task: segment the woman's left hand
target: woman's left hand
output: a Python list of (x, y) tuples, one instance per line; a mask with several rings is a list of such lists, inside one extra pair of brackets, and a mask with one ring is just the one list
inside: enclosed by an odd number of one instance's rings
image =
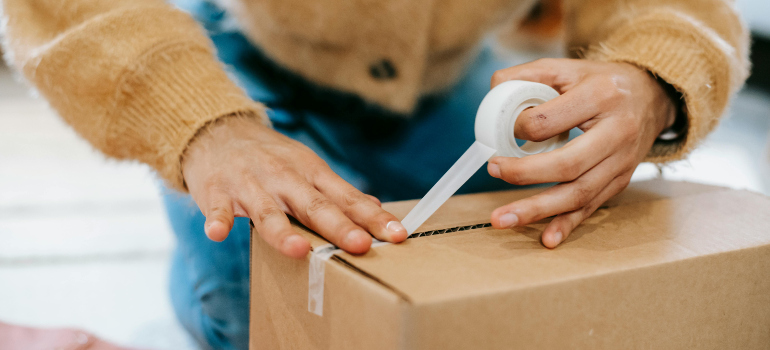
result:
[(643, 159), (662, 130), (672, 125), (676, 117), (675, 105), (661, 84), (648, 72), (630, 64), (571, 59), (542, 59), (533, 62), (497, 71), (492, 78), (492, 87), (509, 80), (523, 80), (543, 83), (559, 91), (561, 96), (521, 113), (515, 125), (515, 136), (520, 139), (542, 141), (576, 127), (585, 132), (560, 149), (523, 158), (494, 157), (489, 161), (488, 168), (490, 175), (518, 185), (558, 182), (555, 186), (537, 195), (508, 204), (492, 212), (492, 223), (497, 229), (525, 225), (548, 217), (555, 216), (542, 233), (542, 242), (546, 247), (554, 248), (568, 237), (573, 230), (602, 204), (627, 186), (636, 167)]

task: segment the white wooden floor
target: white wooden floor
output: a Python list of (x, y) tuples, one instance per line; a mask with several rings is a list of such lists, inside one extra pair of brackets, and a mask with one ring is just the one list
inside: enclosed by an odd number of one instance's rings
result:
[(44, 102), (30, 96), (26, 89), (11, 80), (8, 70), (0, 66), (0, 321), (47, 327), (65, 326), (83, 328), (120, 344), (165, 349), (191, 349), (192, 345), (174, 318), (167, 293), (167, 281), (169, 257), (174, 241), (159, 199), (156, 179), (146, 166), (105, 160), (50, 111)]
[[(36, 326), (69, 326), (83, 328), (120, 344), (166, 349), (188, 349), (193, 347), (173, 318), (167, 295), (167, 280), (169, 255), (174, 243), (158, 197), (157, 180), (145, 166), (105, 160), (52, 113), (45, 103), (28, 95), (25, 89), (13, 82), (7, 70), (0, 68), (0, 320)], [(770, 132), (770, 98), (756, 91), (744, 91), (733, 104), (731, 116), (691, 159), (665, 168), (663, 176), (672, 179), (684, 179), (747, 189), (770, 194), (767, 139)], [(657, 168), (648, 164), (640, 167), (635, 176), (636, 180), (657, 176)]]

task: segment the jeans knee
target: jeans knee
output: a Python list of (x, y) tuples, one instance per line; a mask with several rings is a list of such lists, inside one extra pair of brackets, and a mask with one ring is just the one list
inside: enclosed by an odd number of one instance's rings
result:
[(171, 295), (173, 308), (180, 322), (199, 344), (204, 349), (248, 349), (249, 315), (248, 309), (249, 303), (248, 280), (240, 280), (226, 281), (216, 278), (200, 280), (191, 275), (189, 269), (184, 268), (182, 259), (175, 259), (172, 269), (171, 284)]
[(244, 288), (244, 283), (248, 286), (248, 280), (243, 283), (234, 283), (230, 282), (209, 288), (202, 286), (204, 290), (200, 291), (200, 299), (203, 329), (209, 343), (216, 349), (247, 349), (248, 345), (249, 321), (249, 303), (248, 288)]

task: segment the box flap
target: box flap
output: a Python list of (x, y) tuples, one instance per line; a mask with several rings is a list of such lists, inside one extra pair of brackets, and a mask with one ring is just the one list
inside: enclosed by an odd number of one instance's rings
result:
[[(516, 200), (531, 196), (545, 190), (547, 188), (532, 188), (519, 190), (473, 194), (456, 196), (448, 201), (416, 231), (423, 232), (471, 225), (486, 224), (490, 222), (490, 214), (493, 209)], [(727, 188), (683, 182), (673, 182), (661, 180), (652, 180), (631, 184), (627, 189), (607, 202), (603, 207), (611, 207), (623, 204), (709, 192), (729, 190)], [(313, 249), (330, 243), (323, 238), (311, 231), (296, 220), (292, 219), (295, 229), (304, 237), (308, 239)], [(405, 217), (418, 200), (383, 203), (384, 208), (399, 218)]]
[[(449, 200), (415, 232), (422, 232), (480, 224), (489, 223), (491, 211), (501, 206), (517, 200), (529, 197), (546, 190), (547, 187), (473, 194), (456, 196)], [(645, 201), (684, 196), (702, 193), (729, 190), (728, 188), (684, 182), (674, 182), (662, 180), (652, 180), (630, 184), (628, 188), (604, 204), (603, 208)], [(402, 218), (417, 204), (417, 200), (383, 203), (383, 208), (392, 213), (397, 217)]]
[[(513, 229), (499, 230), (487, 228), (410, 239), (405, 243), (378, 247), (363, 255), (338, 254), (339, 258), (401, 294), (414, 303), (428, 303), (476, 295), (501, 292), (667, 263), (675, 261), (770, 244), (770, 199), (758, 194), (695, 184), (652, 181), (633, 185), (621, 195), (611, 201), (575, 230), (561, 246), (553, 250), (545, 249), (539, 241), (539, 235), (548, 220)], [(420, 230), (428, 230), (488, 222), (489, 213), (496, 207), (533, 194), (539, 190), (531, 190), (457, 196), (449, 200)], [(414, 205), (414, 201), (389, 204), (386, 208), (401, 218)]]

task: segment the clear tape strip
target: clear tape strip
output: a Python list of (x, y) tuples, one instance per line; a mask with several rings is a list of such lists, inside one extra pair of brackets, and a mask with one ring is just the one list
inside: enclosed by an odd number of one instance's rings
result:
[[(402, 221), (410, 238), (440, 234), (490, 225), (484, 224), (423, 232), (417, 232), (420, 226), (447, 200), (479, 169), (493, 156), (500, 151), (508, 150), (498, 155), (520, 157), (535, 153), (546, 152), (562, 146), (567, 142), (567, 133), (540, 143), (532, 143), (530, 152), (525, 152), (517, 146), (512, 132), (518, 113), (528, 107), (535, 106), (559, 95), (555, 90), (543, 84), (520, 81), (509, 81), (499, 85), (489, 92), (482, 102), (477, 113), (475, 127), (476, 141), (413, 208)], [(322, 316), (323, 310), (325, 265), (327, 260), (341, 250), (330, 243), (317, 247), (311, 254), (309, 268), (308, 308), (310, 312)], [(373, 240), (372, 248), (390, 243)]]
[[(308, 311), (319, 316), (323, 316), (324, 286), (325, 280), (325, 265), (327, 260), (342, 250), (330, 243), (318, 247), (313, 250), (310, 257), (309, 268), (308, 301)], [(373, 239), (371, 248), (387, 245), (391, 243)]]
[[(325, 265), (327, 260), (342, 250), (330, 243), (315, 248), (311, 254), (309, 265), (308, 304), (308, 311), (322, 317), (323, 315), (324, 285), (325, 281)], [(456, 227), (440, 230), (417, 232), (407, 238), (414, 238), (453, 232), (469, 230), (480, 228), (491, 227), (489, 223), (478, 224)], [(371, 248), (392, 244), (392, 243), (378, 240), (373, 238)]]
[(416, 205), (401, 222), (407, 230), (408, 235), (414, 234), (421, 225), (429, 218), (473, 175), (495, 154), (496, 150), (476, 141), (464, 153)]
[(338, 249), (333, 244), (325, 244), (327, 245), (320, 246), (313, 250), (310, 257), (309, 268), (308, 307), (308, 311), (319, 316), (323, 316), (324, 283), (325, 267), (326, 261), (334, 255)]
[(429, 218), (473, 175), (494, 155), (509, 157), (523, 157), (528, 155), (551, 151), (566, 144), (569, 134), (568, 132), (541, 142), (526, 142), (523, 146), (519, 147), (514, 136), (515, 123), (520, 113), (528, 107), (534, 107), (560, 95), (557, 91), (544, 84), (522, 81), (507, 81), (496, 86), (484, 97), (477, 112), (474, 127), (476, 140), (468, 149), (413, 208), (402, 221), (409, 235), (413, 235), (425, 221)]

